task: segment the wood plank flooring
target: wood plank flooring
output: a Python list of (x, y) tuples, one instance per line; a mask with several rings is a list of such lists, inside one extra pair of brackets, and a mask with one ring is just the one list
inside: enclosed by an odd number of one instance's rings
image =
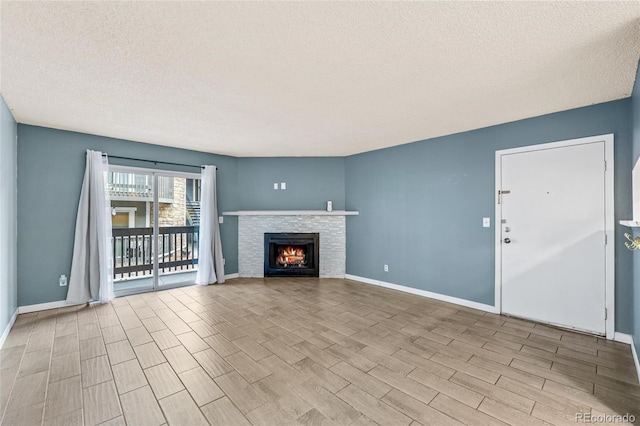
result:
[(342, 279), (233, 279), (222, 285), (195, 286), (118, 298), (108, 304), (65, 308), (20, 315), (0, 352), (0, 409), (2, 424), (11, 425), (289, 425), (423, 425), (576, 424), (577, 417), (631, 414), (640, 420), (640, 387), (628, 345)]

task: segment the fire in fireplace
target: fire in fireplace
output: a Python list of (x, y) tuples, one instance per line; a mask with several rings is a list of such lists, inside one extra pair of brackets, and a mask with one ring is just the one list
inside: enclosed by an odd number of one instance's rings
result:
[(279, 246), (278, 249), (277, 264), (278, 266), (287, 268), (290, 267), (306, 267), (306, 247), (298, 246)]
[(287, 276), (298, 276), (319, 277), (319, 234), (315, 233), (265, 233), (264, 268), (264, 277)]

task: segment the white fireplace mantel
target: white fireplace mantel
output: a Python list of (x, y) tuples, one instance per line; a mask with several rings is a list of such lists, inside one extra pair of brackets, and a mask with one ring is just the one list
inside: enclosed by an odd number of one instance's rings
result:
[(335, 210), (330, 212), (325, 210), (244, 210), (240, 211), (233, 211), (223, 212), (222, 214), (226, 216), (346, 216), (359, 215), (359, 211), (353, 211)]

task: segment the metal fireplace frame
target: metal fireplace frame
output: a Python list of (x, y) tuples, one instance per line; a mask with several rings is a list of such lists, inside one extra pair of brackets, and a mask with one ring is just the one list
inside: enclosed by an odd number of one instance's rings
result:
[[(320, 250), (319, 241), (319, 233), (264, 233), (264, 277), (319, 277), (319, 254)], [(284, 268), (275, 267), (275, 257), (277, 256), (276, 249), (277, 245), (291, 245), (302, 246), (307, 245), (307, 249), (308, 267)]]

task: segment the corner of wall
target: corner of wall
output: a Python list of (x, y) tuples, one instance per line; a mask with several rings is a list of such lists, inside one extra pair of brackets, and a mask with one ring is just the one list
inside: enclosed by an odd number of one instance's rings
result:
[(17, 124), (1, 93), (0, 95), (0, 328), (3, 332), (0, 342), (1, 348), (15, 320), (17, 311)]
[(16, 308), (9, 321), (5, 327), (2, 334), (0, 336), (0, 350), (2, 349), (15, 322), (17, 318), (18, 313), (18, 309)]

